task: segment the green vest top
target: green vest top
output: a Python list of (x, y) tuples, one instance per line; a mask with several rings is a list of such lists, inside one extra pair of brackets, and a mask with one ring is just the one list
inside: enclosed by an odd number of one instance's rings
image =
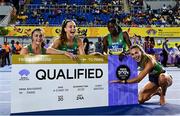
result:
[(108, 45), (108, 50), (109, 54), (119, 54), (125, 51), (126, 51), (126, 43), (123, 37), (123, 32), (122, 32), (120, 33), (119, 34), (119, 35), (116, 41), (113, 41), (112, 38), (111, 34), (108, 34), (108, 39), (107, 37)]
[(59, 46), (58, 50), (66, 51), (74, 54), (77, 54), (78, 48), (78, 42), (76, 36), (73, 40), (73, 46), (69, 46), (66, 44)]
[[(28, 53), (33, 54), (34, 54), (32, 47), (32, 45), (30, 43), (27, 47), (28, 49)], [(41, 53), (39, 54), (46, 54), (46, 49), (45, 48), (41, 48)]]
[[(158, 74), (157, 75), (165, 71), (162, 65), (158, 62), (156, 62), (153, 68), (150, 72), (152, 74), (156, 74), (154, 75)], [(145, 53), (142, 57), (141, 61), (138, 63), (138, 65), (141, 69), (145, 69), (144, 68), (146, 64), (150, 59), (150, 58), (151, 57), (146, 54)]]

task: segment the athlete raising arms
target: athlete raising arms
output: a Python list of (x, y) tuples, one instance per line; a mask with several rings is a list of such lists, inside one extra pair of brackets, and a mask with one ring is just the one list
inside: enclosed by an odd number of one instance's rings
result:
[(169, 75), (164, 72), (166, 72), (163, 68), (161, 64), (156, 61), (155, 58), (150, 55), (146, 54), (142, 48), (142, 47), (138, 45), (135, 45), (130, 48), (130, 53), (133, 59), (134, 59), (137, 61), (138, 65), (142, 70), (137, 77), (132, 79), (128, 79), (127, 81), (115, 80), (111, 81), (111, 83), (135, 83), (139, 82), (143, 79), (144, 79), (147, 74), (149, 74), (149, 80), (141, 90), (140, 89), (139, 96), (139, 103), (143, 103), (148, 100), (153, 96), (157, 94), (161, 95), (160, 96), (160, 104), (163, 105), (165, 104), (165, 96), (167, 88), (172, 85), (172, 77)]

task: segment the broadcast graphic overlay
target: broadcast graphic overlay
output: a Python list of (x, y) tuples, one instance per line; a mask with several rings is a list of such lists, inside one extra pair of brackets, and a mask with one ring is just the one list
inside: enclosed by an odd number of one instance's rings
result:
[(137, 66), (134, 60), (129, 56), (124, 56), (124, 58), (120, 60), (119, 57), (114, 55), (110, 56), (91, 56), (93, 55), (79, 56), (79, 60), (73, 60), (62, 55), (31, 55), (27, 56), (19, 55), (13, 55), (13, 59), (12, 72), (14, 78), (12, 82), (11, 114), (19, 114), (40, 112), (40, 115), (47, 111), (60, 111), (65, 110), (86, 108), (105, 107), (116, 105), (120, 105), (137, 104), (137, 97), (138, 95), (137, 84), (130, 84), (110, 83), (111, 80), (115, 80), (119, 79), (124, 80), (137, 76)]
[(44, 111), (48, 111), (66, 109), (82, 108), (91, 107), (108, 106), (108, 80), (107, 76), (108, 74), (108, 70), (107, 57), (95, 56), (79, 56), (79, 61), (74, 61), (70, 59), (65, 56), (57, 55), (43, 55), (29, 56), (13, 55), (13, 68), (12, 72), (13, 76), (12, 87), (12, 97), (11, 112), (12, 114), (16, 113), (31, 112)]
[[(118, 80), (118, 79), (122, 80), (126, 80), (125, 81), (130, 78), (136, 77), (138, 72), (137, 69), (137, 63), (129, 56), (124, 56), (124, 58), (120, 60), (118, 55), (110, 55), (112, 56), (108, 56), (108, 71), (109, 82), (113, 80)], [(110, 106), (114, 105), (118, 105), (137, 104), (138, 102), (138, 85), (137, 83), (133, 84), (126, 84), (114, 83), (110, 83), (109, 86), (109, 104)]]

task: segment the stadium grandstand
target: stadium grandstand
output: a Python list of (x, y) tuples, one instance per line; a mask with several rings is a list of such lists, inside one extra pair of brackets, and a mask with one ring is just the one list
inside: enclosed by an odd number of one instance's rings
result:
[[(50, 26), (60, 25), (64, 19), (72, 19), (76, 21), (79, 26), (102, 26), (106, 25), (108, 20), (113, 17), (120, 19), (121, 25), (134, 27), (139, 26), (153, 25), (158, 26), (180, 26), (179, 7), (179, 0), (164, 0), (164, 4), (162, 4), (162, 0), (161, 1), (155, 0), (130, 0), (132, 1), (126, 0), (37, 0), (19, 0), (19, 4), (16, 17), (17, 20), (14, 22), (11, 22), (17, 25), (52, 25)], [(16, 6), (18, 5), (13, 5)]]

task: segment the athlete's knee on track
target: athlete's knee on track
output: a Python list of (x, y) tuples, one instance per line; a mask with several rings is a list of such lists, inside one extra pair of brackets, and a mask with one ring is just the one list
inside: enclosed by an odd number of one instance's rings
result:
[(159, 85), (162, 86), (170, 86), (172, 83), (172, 78), (168, 78), (167, 75), (163, 74), (161, 74), (159, 78)]
[(145, 101), (149, 100), (149, 97), (144, 95), (139, 95), (138, 100), (139, 104), (143, 104)]
[(167, 78), (164, 77), (166, 76), (162, 74), (163, 75), (160, 75), (159, 79), (159, 83), (160, 87), (162, 85), (167, 85)]
[(138, 100), (139, 104), (143, 104), (145, 102), (142, 98), (138, 98)]

